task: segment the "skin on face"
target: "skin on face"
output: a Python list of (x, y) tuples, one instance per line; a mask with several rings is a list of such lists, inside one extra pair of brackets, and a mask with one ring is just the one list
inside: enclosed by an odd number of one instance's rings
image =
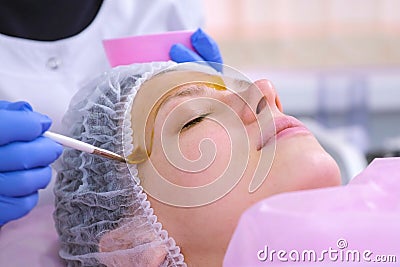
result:
[[(217, 90), (211, 84), (219, 79), (211, 79), (212, 83), (208, 84), (197, 74), (193, 76), (197, 82), (187, 83), (189, 73), (166, 72), (151, 79), (144, 89), (163, 92), (164, 97), (155, 97), (160, 101), (152, 103), (154, 109), (149, 114), (150, 122), (144, 128), (142, 136), (147, 136), (146, 144), (151, 153), (147, 160), (137, 165), (142, 185), (158, 219), (180, 248), (189, 266), (221, 266), (227, 247), (241, 214), (253, 204), (268, 197), (279, 193), (332, 186), (340, 185), (340, 171), (335, 161), (320, 145), (312, 134), (303, 127), (293, 127), (294, 118), (284, 115), (279, 99), (273, 86), (268, 80), (260, 80), (253, 83), (238, 81), (229, 84), (234, 90)], [(244, 154), (246, 159), (243, 171), (238, 171), (237, 184), (230, 191), (219, 198), (196, 207), (181, 207), (173, 205), (148, 192), (145, 188), (155, 188), (163, 179), (177, 186), (193, 188), (210, 185), (226, 172), (228, 165), (241, 166), (241, 162), (231, 162), (235, 153)], [(271, 165), (260, 187), (252, 193), (249, 192), (249, 186), (260, 164)], [(132, 112), (133, 119), (148, 109), (150, 96), (145, 97), (138, 94), (135, 99)], [(170, 157), (178, 153), (195, 171), (186, 170)], [(232, 143), (235, 138), (243, 138), (243, 146)], [(174, 85), (174, 90), (166, 94), (165, 85)], [(201, 157), (209, 158), (209, 164), (204, 166)], [(199, 197), (191, 194), (184, 196), (189, 203), (191, 198)], [(290, 121), (286, 130), (282, 129), (282, 122)], [(231, 118), (238, 118), (240, 125), (232, 123)], [(183, 81), (180, 87), (175, 81), (180, 79)], [(134, 134), (138, 130), (132, 120)], [(262, 162), (269, 158), (272, 162)], [(112, 236), (114, 230), (106, 235)], [(173, 191), (167, 194), (174, 195)], [(178, 189), (175, 194), (180, 194)], [(276, 136), (276, 130), (280, 131)]]
[[(219, 112), (213, 109), (213, 100), (208, 104), (201, 103), (196, 105), (196, 99), (205, 99), (217, 100), (231, 107), (240, 118), (247, 132), (249, 145), (249, 158), (247, 166), (238, 184), (228, 194), (216, 201), (199, 207), (183, 208), (170, 205), (149, 196), (152, 207), (159, 220), (181, 248), (187, 263), (202, 266), (221, 266), (226, 249), (241, 214), (253, 204), (265, 198), (279, 193), (340, 185), (340, 172), (336, 163), (325, 151), (310, 132), (300, 129), (277, 137), (275, 156), (269, 173), (260, 188), (253, 193), (249, 193), (248, 189), (260, 157), (261, 150), (271, 151), (272, 141), (260, 149), (260, 126), (259, 118), (263, 111), (269, 114), (269, 119), (286, 118), (274, 88), (268, 80), (259, 80), (245, 90), (240, 96), (230, 91), (218, 91), (203, 84), (182, 86), (180, 95), (170, 96), (159, 108), (154, 124), (153, 146), (149, 160), (138, 165), (139, 173), (145, 189), (147, 185), (158, 182), (160, 177), (151, 177), (148, 170), (156, 168), (160, 176), (177, 185), (189, 187), (201, 186), (210, 183), (219, 177), (229, 163), (231, 154), (236, 152), (230, 145), (231, 141), (227, 130), (217, 121), (206, 118), (213, 112)], [(204, 139), (213, 140), (215, 157), (211, 165), (202, 171), (195, 173), (184, 171), (170, 163), (163, 150), (162, 136), (178, 135), (180, 152), (189, 160), (195, 160), (202, 156), (198, 146)], [(201, 87), (190, 94), (190, 87)], [(173, 109), (176, 114), (181, 114), (185, 118), (174, 117)], [(163, 78), (170, 79), (168, 72)], [(160, 78), (160, 87), (163, 84)], [(167, 126), (166, 121), (171, 122)]]

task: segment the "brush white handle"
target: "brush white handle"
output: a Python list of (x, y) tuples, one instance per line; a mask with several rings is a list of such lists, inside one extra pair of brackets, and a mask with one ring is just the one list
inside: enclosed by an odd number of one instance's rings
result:
[(42, 135), (49, 138), (64, 146), (65, 146), (89, 153), (93, 153), (96, 148), (95, 146), (77, 140), (66, 136), (48, 131), (47, 131)]

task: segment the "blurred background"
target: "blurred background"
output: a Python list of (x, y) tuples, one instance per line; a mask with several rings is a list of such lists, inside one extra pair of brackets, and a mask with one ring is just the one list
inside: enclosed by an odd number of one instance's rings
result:
[(324, 146), (341, 162), (344, 177), (352, 177), (367, 163), (376, 157), (399, 156), (400, 142), (400, 0), (212, 0), (203, 0), (206, 16), (206, 31), (216, 39), (220, 46), (225, 63), (244, 72), (253, 80), (260, 78), (267, 78), (273, 82), (282, 102), (285, 112), (301, 119), (315, 132)]

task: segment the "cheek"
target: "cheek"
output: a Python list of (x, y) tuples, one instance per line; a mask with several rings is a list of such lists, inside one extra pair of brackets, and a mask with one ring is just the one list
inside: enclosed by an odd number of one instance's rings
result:
[(217, 158), (229, 156), (230, 152), (230, 142), (229, 137), (227, 133), (223, 127), (214, 122), (208, 121), (197, 125), (186, 131), (181, 133), (179, 137), (179, 145), (183, 156), (192, 161), (197, 160), (205, 154), (208, 155), (213, 155)]
[(196, 172), (181, 172), (188, 186), (195, 186), (204, 185), (210, 183), (219, 177), (227, 167), (230, 161), (231, 153), (231, 143), (228, 135), (224, 128), (216, 123), (214, 122), (206, 121), (181, 134), (179, 138), (179, 145), (182, 156), (187, 160), (193, 162), (194, 169), (201, 171)]
[[(181, 133), (178, 138), (178, 147), (169, 146), (170, 152), (172, 149), (173, 157), (168, 156), (164, 153), (163, 148), (168, 147), (161, 143), (160, 138), (157, 138), (157, 132), (154, 136), (155, 140), (152, 154), (150, 159), (153, 165), (162, 176), (169, 181), (178, 185), (183, 186), (192, 187), (205, 185), (211, 183), (221, 175), (227, 167), (230, 161), (231, 155), (231, 146), (229, 136), (223, 127), (212, 121), (204, 121)], [(169, 139), (174, 141), (174, 138)]]

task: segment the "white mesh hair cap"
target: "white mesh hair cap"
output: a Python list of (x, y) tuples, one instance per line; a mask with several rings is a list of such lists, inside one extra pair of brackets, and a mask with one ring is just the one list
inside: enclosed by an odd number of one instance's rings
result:
[[(179, 248), (157, 220), (138, 179), (136, 165), (129, 165), (72, 149), (65, 150), (56, 167), (58, 173), (54, 191), (56, 198), (54, 217), (56, 228), (60, 238), (61, 248), (59, 254), (66, 262), (68, 266), (186, 266)], [(159, 62), (117, 67), (102, 75), (80, 91), (73, 99), (63, 121), (67, 129), (68, 135), (76, 139), (123, 155), (131, 140), (124, 140), (123, 135), (131, 133), (129, 112), (132, 101), (141, 84), (154, 75), (177, 64), (173, 62)], [(114, 231), (112, 238), (104, 234)]]

